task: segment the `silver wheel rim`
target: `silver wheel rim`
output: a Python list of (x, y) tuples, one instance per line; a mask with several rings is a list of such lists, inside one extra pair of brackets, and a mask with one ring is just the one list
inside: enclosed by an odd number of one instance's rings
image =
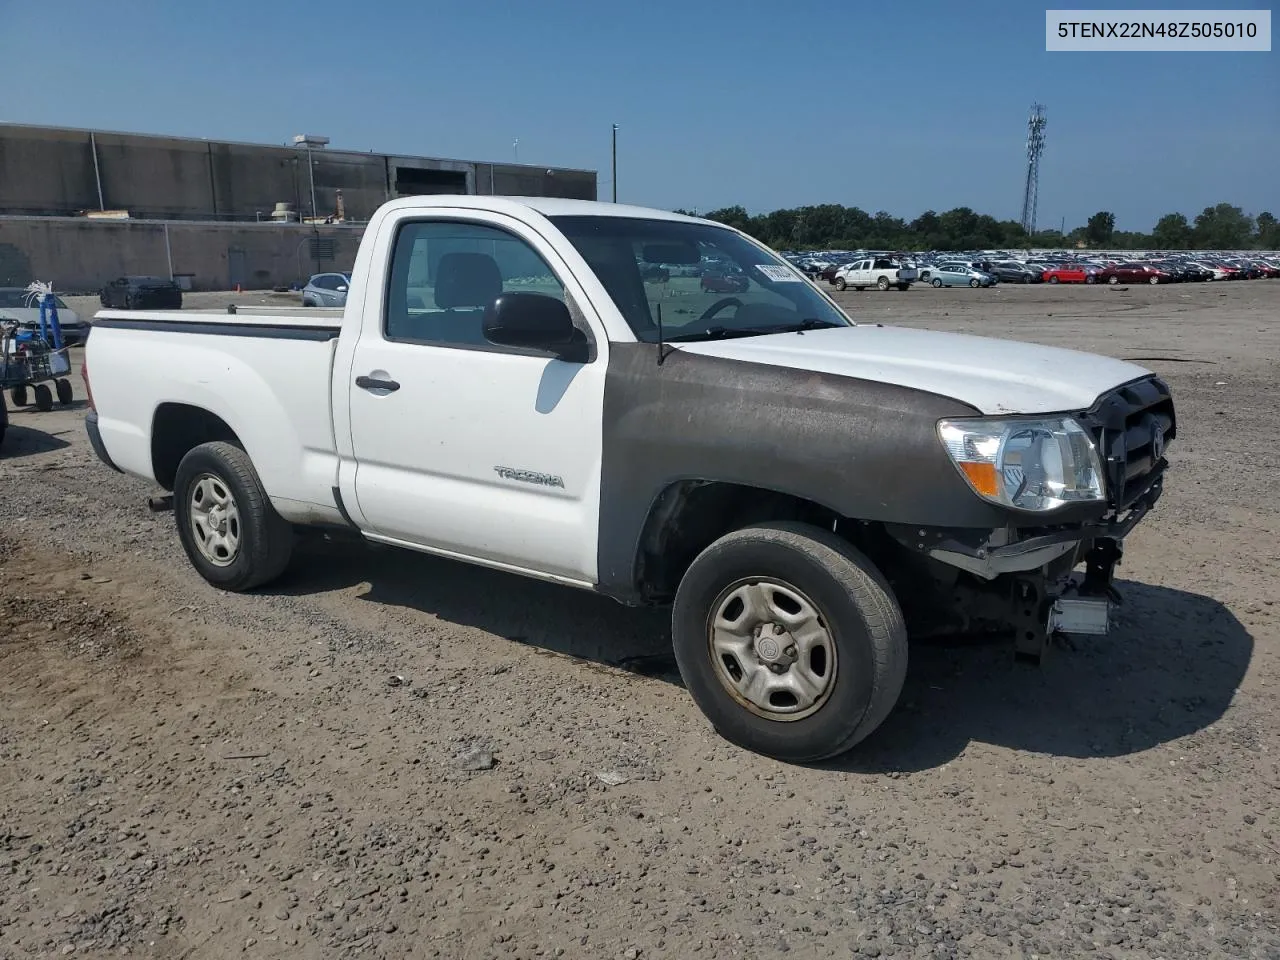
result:
[(709, 651), (717, 677), (730, 695), (744, 708), (763, 718), (779, 721), (796, 721), (812, 715), (826, 703), (834, 686), (837, 670), (837, 652), (830, 628), (818, 607), (795, 587), (775, 578), (750, 578), (731, 584), (716, 598), (708, 624)]
[(201, 474), (192, 486), (188, 505), (191, 534), (198, 551), (208, 561), (216, 566), (224, 567), (233, 563), (238, 555), (241, 541), (241, 525), (238, 507), (229, 487), (221, 478), (211, 474)]

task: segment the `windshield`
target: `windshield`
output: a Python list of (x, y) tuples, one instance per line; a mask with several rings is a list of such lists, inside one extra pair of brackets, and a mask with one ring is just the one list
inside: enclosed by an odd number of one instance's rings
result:
[(638, 218), (593, 216), (550, 217), (591, 267), (640, 341), (657, 342), (660, 315), (666, 340), (694, 340), (759, 334), (831, 326), (848, 326), (852, 323), (785, 260), (729, 229), (706, 224)]

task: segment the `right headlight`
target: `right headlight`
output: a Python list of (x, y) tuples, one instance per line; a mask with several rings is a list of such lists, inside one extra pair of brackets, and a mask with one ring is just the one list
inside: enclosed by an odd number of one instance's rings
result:
[(1091, 435), (1075, 420), (1068, 417), (1039, 420), (943, 420), (938, 423), (939, 436), (949, 455), (974, 492), (992, 502), (1022, 510), (1044, 512), (1072, 503), (1104, 501), (1105, 491), (1101, 461)]

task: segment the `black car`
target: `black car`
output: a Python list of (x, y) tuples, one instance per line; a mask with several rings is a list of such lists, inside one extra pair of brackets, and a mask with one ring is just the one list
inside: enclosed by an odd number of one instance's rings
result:
[(128, 276), (115, 279), (102, 288), (99, 295), (102, 306), (108, 308), (143, 309), (180, 309), (182, 305), (182, 290), (174, 281), (156, 277), (140, 276)]
[(1000, 281), (1006, 283), (1034, 283), (1042, 281), (1042, 272), (1015, 262), (995, 262), (986, 268), (982, 268), (993, 275)]

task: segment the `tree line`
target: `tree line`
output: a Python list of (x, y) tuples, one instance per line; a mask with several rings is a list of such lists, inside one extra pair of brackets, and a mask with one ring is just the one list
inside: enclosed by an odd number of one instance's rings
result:
[(1280, 249), (1280, 225), (1269, 211), (1251, 217), (1239, 207), (1222, 203), (1206, 208), (1191, 221), (1182, 213), (1170, 213), (1160, 218), (1150, 233), (1116, 231), (1114, 213), (1102, 210), (1071, 231), (1045, 230), (1028, 235), (1017, 221), (1002, 220), (961, 207), (941, 213), (927, 211), (909, 222), (883, 211), (870, 214), (858, 208), (829, 204), (777, 210), (752, 216), (740, 205), (698, 214), (683, 209), (674, 212), (697, 215), (738, 228), (774, 249), (813, 249), (958, 250), (1086, 247), (1092, 249)]

